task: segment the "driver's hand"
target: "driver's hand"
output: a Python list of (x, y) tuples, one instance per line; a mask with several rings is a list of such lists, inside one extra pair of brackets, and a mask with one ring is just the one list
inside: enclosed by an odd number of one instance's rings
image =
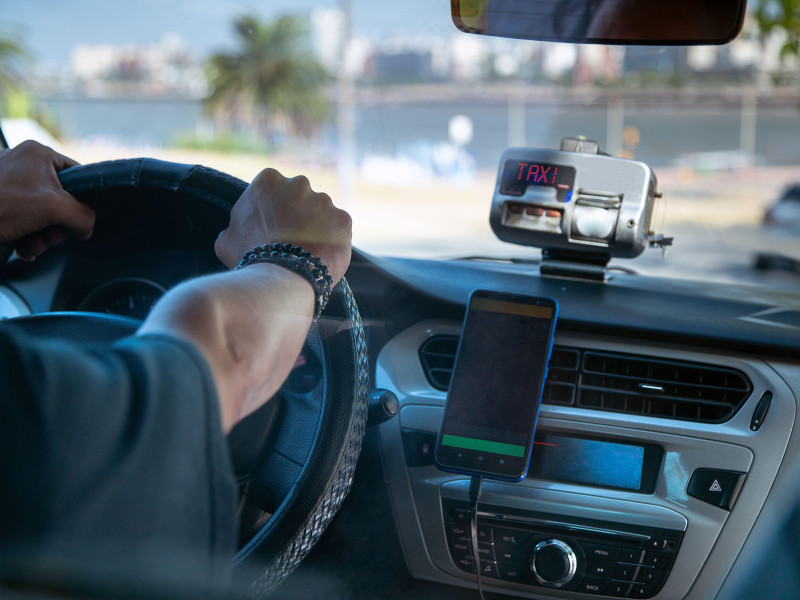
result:
[(0, 243), (9, 243), (23, 260), (32, 260), (49, 248), (70, 237), (81, 240), (86, 239), (91, 235), (95, 221), (95, 213), (86, 205), (79, 202), (63, 189), (57, 177), (57, 171), (79, 164), (74, 161), (34, 141), (26, 141), (12, 149), (0, 152)]
[(287, 179), (274, 169), (265, 169), (253, 181), (233, 207), (229, 226), (218, 237), (215, 247), (218, 258), (229, 268), (233, 268), (245, 252), (258, 245), (276, 242), (290, 243), (299, 246), (317, 256), (327, 265), (336, 285), (349, 266), (351, 251), (351, 220), (348, 213), (335, 207), (327, 194), (315, 192), (311, 189), (308, 179), (303, 176)]

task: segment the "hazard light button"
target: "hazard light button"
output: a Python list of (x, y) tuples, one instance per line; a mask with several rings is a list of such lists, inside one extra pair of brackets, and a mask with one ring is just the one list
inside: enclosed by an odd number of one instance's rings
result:
[(694, 471), (688, 485), (687, 494), (708, 503), (730, 511), (736, 499), (743, 484), (746, 474), (741, 472), (706, 468), (699, 468)]

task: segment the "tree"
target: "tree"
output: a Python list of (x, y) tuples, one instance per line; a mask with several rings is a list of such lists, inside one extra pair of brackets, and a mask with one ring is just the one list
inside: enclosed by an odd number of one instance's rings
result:
[(800, 55), (800, 0), (760, 0), (754, 11), (754, 15), (763, 39), (775, 31), (783, 31), (786, 36), (786, 40), (781, 50), (781, 59), (791, 55)]
[(21, 44), (15, 39), (1, 32), (0, 33), (0, 112), (4, 112), (5, 105), (12, 93), (19, 92), (23, 78), (21, 70), (23, 64), (29, 60), (29, 56)]
[(324, 68), (310, 53), (305, 23), (295, 16), (283, 16), (271, 22), (263, 22), (251, 14), (236, 18), (234, 24), (238, 45), (238, 50), (214, 54), (209, 61), (210, 79), (213, 90), (207, 100), (208, 108), (220, 112), (233, 124), (250, 126), (255, 125), (262, 134), (268, 135), (285, 132), (308, 136), (325, 120), (329, 108), (324, 86), (329, 77)]

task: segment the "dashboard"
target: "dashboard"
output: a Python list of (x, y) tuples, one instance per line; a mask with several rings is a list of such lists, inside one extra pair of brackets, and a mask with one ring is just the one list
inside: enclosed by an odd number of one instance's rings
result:
[[(369, 346), (373, 387), (391, 391), (399, 398), (399, 415), (369, 429), (352, 495), (317, 549), (276, 595), (285, 599), (323, 593), (331, 579), (311, 576), (323, 567), (348, 590), (368, 588), (382, 598), (412, 592), (420, 598), (454, 598), (476, 588), (473, 557), (464, 537), (469, 480), (434, 468), (432, 455), (467, 297), (476, 288), (555, 297), (562, 308), (537, 436), (541, 453), (527, 479), (517, 484), (486, 482), (479, 507), (479, 549), (484, 589), (524, 598), (642, 597), (663, 599), (716, 597), (735, 584), (735, 575), (768, 541), (783, 514), (780, 489), (793, 486), (800, 443), (795, 433), (800, 382), (800, 297), (785, 292), (657, 279), (623, 273), (606, 283), (542, 277), (536, 265), (470, 260), (444, 261), (374, 257), (356, 250), (348, 275), (362, 314)], [(184, 279), (221, 268), (207, 242), (225, 223), (222, 214), (190, 214), (180, 209), (165, 228), (149, 209), (125, 239), (114, 235), (113, 214), (87, 244), (68, 244), (30, 264), (8, 263), (0, 293), (2, 317), (56, 311), (91, 310), (141, 318), (160, 295)], [(364, 571), (340, 557), (343, 548), (364, 559)], [(370, 577), (364, 574), (370, 560), (380, 565)]]
[(740, 558), (747, 541), (771, 539), (757, 526), (777, 517), (768, 507), (782, 481), (791, 482), (798, 446), (795, 431), (800, 374), (798, 298), (751, 288), (713, 286), (624, 275), (606, 284), (539, 277), (537, 267), (478, 261), (430, 261), (372, 258), (368, 270), (389, 274), (382, 322), (389, 332), (376, 357), (375, 386), (395, 392), (400, 403), (399, 417), (380, 425), (380, 450), (404, 560), (413, 577), (451, 586), (476, 588), (468, 520), (468, 478), (439, 471), (433, 465), (432, 454), (441, 418), (466, 300), (471, 289), (478, 288), (556, 297), (562, 307), (539, 422), (531, 474), (521, 483), (486, 482), (479, 506), (479, 550), (484, 589), (527, 598), (637, 597), (658, 598), (713, 598), (735, 579), (734, 564), (747, 572), (747, 559)]
[[(709, 423), (692, 416), (686, 418), (645, 416), (640, 408), (583, 408), (579, 404), (546, 403), (541, 412), (538, 433), (545, 439), (561, 438), (556, 446), (587, 438), (608, 445), (656, 449), (657, 463), (646, 470), (642, 460), (635, 464), (635, 473), (625, 474), (609, 460), (609, 452), (619, 457), (619, 448), (575, 450), (558, 472), (535, 472), (520, 484), (486, 483), (479, 514), (487, 528), (486, 587), (560, 598), (567, 591), (623, 597), (685, 597), (698, 579), (715, 546), (728, 549), (727, 561), (732, 561), (759, 513), (786, 451), (796, 414), (794, 393), (768, 363), (732, 353), (695, 351), (673, 347), (653, 347), (634, 340), (563, 333), (556, 338), (557, 349), (569, 348), (582, 350), (579, 380), (588, 380), (587, 363), (597, 355), (628, 362), (623, 369), (645, 361), (653, 368), (665, 364), (703, 369), (709, 377), (735, 370), (751, 382), (752, 390), (734, 417), (723, 423)], [(412, 369), (407, 362), (431, 336), (457, 335), (458, 327), (443, 321), (426, 321), (411, 328), (391, 341), (380, 355), (376, 384), (394, 390), (401, 400), (400, 422), (383, 425), (382, 440), (398, 523), (412, 572), (435, 581), (464, 583), (459, 560), (469, 553), (459, 551), (458, 525), (467, 505), (468, 479), (443, 474), (421, 458), (438, 430), (445, 394), (428, 388), (422, 368)], [(553, 576), (536, 578), (529, 568), (538, 544), (556, 539), (576, 564), (567, 582), (557, 567)], [(771, 396), (770, 410), (759, 426), (753, 424), (758, 403)], [(621, 378), (608, 375), (604, 393), (612, 395)], [(650, 476), (653, 489), (640, 489), (642, 477)], [(635, 377), (640, 382), (664, 382), (656, 378)], [(639, 393), (628, 389), (630, 407)]]

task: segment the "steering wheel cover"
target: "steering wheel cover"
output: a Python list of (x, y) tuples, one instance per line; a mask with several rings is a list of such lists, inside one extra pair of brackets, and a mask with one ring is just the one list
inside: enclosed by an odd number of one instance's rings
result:
[[(274, 589), (291, 573), (308, 553), (337, 512), (350, 489), (366, 425), (369, 381), (365, 336), (355, 300), (346, 280), (342, 279), (335, 289), (323, 318), (332, 313), (341, 315), (340, 324), (326, 342), (326, 360), (348, 362), (352, 369), (326, 368), (328, 377), (322, 411), (314, 444), (307, 460), (289, 493), (267, 523), (237, 554), (234, 563), (245, 577), (251, 577), (257, 565), (257, 574), (247, 583), (253, 593), (264, 594)], [(96, 207), (99, 191), (107, 196), (117, 190), (164, 191), (173, 192), (187, 200), (206, 202), (229, 211), (248, 184), (244, 181), (207, 167), (166, 162), (154, 159), (143, 158), (112, 161), (74, 167), (60, 172), (58, 177), (65, 189), (78, 199)]]
[[(328, 357), (339, 354), (352, 355), (354, 359), (351, 372), (328, 371), (332, 386), (348, 390), (342, 394), (336, 394), (336, 403), (349, 404), (348, 408), (335, 407), (326, 401), (321, 418), (323, 424), (330, 419), (338, 421), (320, 429), (311, 454), (290, 492), (268, 523), (237, 553), (236, 564), (244, 567), (243, 572), (248, 573), (251, 565), (267, 560), (268, 566), (255, 579), (249, 588), (253, 595), (266, 595), (276, 588), (299, 564), (308, 553), (336, 514), (350, 489), (366, 426), (369, 388), (368, 363), (365, 336), (353, 294), (344, 278), (337, 287), (328, 310), (340, 311), (347, 328), (330, 338), (327, 345)], [(326, 448), (338, 448), (335, 453), (321, 451)], [(335, 394), (327, 393), (328, 401)]]
[(193, 200), (199, 200), (229, 211), (248, 184), (242, 180), (222, 172), (204, 166), (176, 163), (148, 158), (139, 158), (109, 161), (73, 167), (59, 172), (58, 177), (63, 187), (80, 201), (85, 194), (98, 191), (106, 192), (116, 189), (131, 189), (169, 191), (187, 196)]

